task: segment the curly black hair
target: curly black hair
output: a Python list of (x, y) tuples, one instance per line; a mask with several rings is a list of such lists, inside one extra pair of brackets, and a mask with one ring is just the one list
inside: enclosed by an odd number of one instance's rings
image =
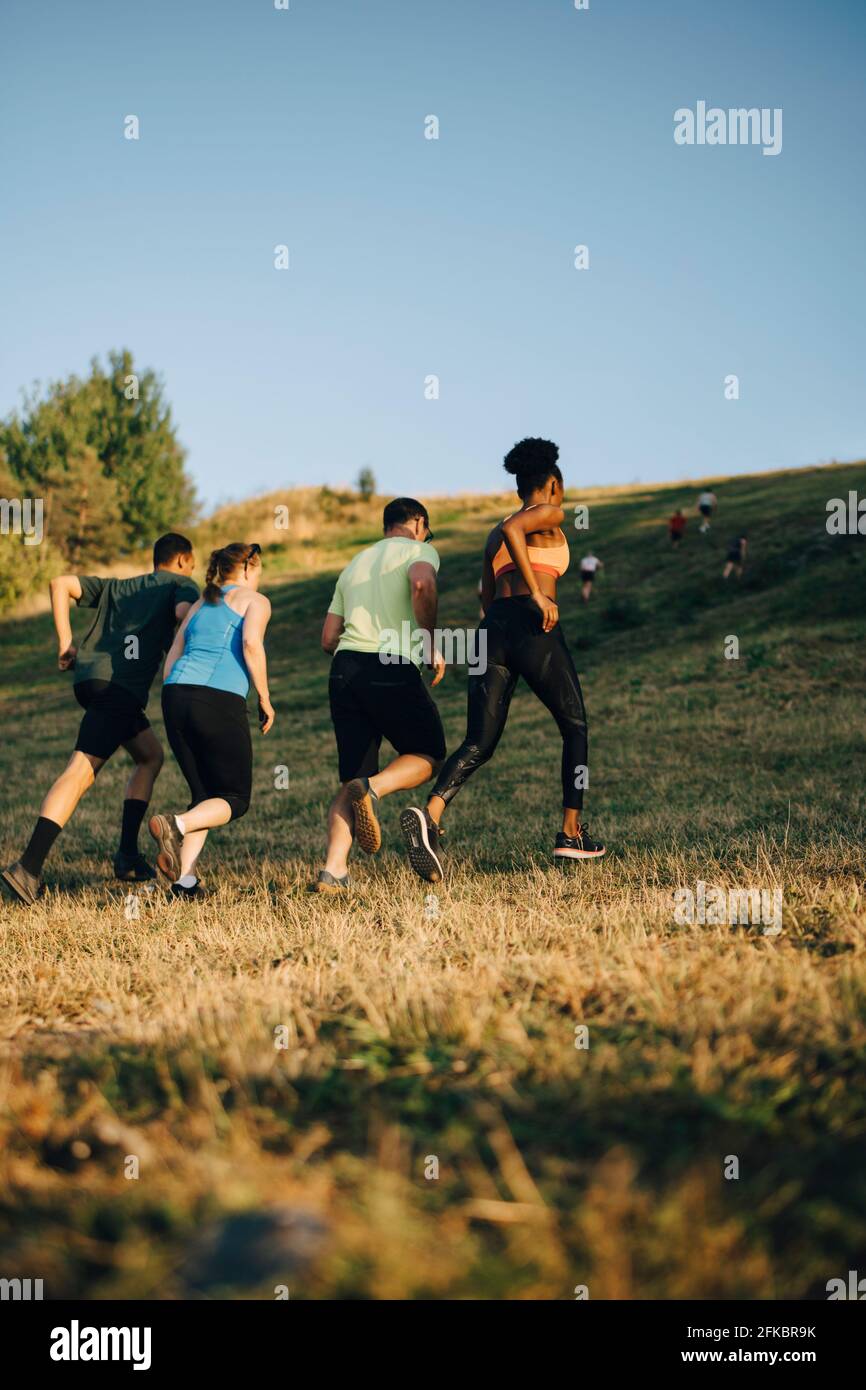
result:
[(504, 469), (517, 478), (516, 489), (519, 496), (524, 499), (536, 490), (542, 489), (551, 477), (563, 484), (562, 474), (558, 464), (559, 450), (556, 444), (546, 439), (531, 437), (516, 443), (504, 458)]

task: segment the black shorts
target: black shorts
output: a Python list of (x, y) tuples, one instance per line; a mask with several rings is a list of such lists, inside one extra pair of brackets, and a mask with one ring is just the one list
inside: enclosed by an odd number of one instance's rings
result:
[(369, 776), (378, 772), (378, 752), (384, 736), (399, 754), (415, 754), (439, 763), (445, 757), (446, 745), (439, 711), (417, 667), (412, 662), (386, 663), (374, 652), (341, 651), (333, 659), (329, 682), (329, 698), (338, 751), (340, 782), (346, 782), (360, 776)]
[(703, 516), (708, 518), (712, 513), (712, 504), (700, 504), (699, 509), (700, 512)]
[(162, 705), (167, 735), (171, 748), (190, 789), (192, 806), (212, 798), (221, 798), (229, 804), (233, 820), (242, 817), (249, 807), (252, 784), (252, 747), (246, 700), (238, 694), (211, 687), (177, 682), (163, 686)]
[(105, 680), (89, 679), (74, 684), (73, 688), (77, 701), (85, 710), (76, 739), (75, 750), (104, 760), (110, 758), (117, 749), (151, 726), (137, 697), (120, 685)]
[(585, 583), (594, 583), (595, 571), (587, 570), (581, 570), (581, 580)]
[(671, 541), (674, 543), (679, 543), (682, 539), (683, 531), (671, 531), (670, 533)]

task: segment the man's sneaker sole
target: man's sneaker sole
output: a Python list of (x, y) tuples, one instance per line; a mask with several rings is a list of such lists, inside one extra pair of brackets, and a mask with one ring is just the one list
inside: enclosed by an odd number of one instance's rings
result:
[(357, 778), (347, 784), (347, 790), (352, 806), (355, 838), (358, 845), (366, 854), (375, 854), (381, 847), (382, 842), (381, 827), (374, 809), (372, 796), (363, 779)]
[(156, 864), (160, 871), (173, 882), (180, 878), (181, 869), (179, 853), (181, 838), (173, 820), (166, 816), (153, 815), (148, 822), (149, 832), (156, 842), (159, 851), (156, 857)]
[(443, 869), (440, 861), (430, 845), (426, 817), (416, 808), (407, 808), (400, 814), (400, 826), (411, 867), (418, 876), (429, 882), (439, 882), (443, 877)]
[(33, 892), (27, 883), (16, 879), (13, 873), (14, 865), (0, 873), (0, 877), (17, 901), (26, 906), (31, 906), (36, 903), (38, 894)]
[(606, 852), (606, 847), (601, 848), (593, 851), (580, 850), (567, 848), (557, 848), (553, 850), (553, 858), (574, 859), (593, 859), (602, 857)]

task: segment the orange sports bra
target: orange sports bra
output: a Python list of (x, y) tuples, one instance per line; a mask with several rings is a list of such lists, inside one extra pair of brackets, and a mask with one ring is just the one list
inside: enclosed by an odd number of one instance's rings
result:
[[(532, 571), (549, 574), (556, 578), (561, 577), (568, 568), (570, 556), (568, 544), (564, 536), (561, 544), (547, 547), (527, 546)], [(493, 575), (497, 580), (500, 575), (517, 570), (504, 539), (492, 560)], [(506, 516), (505, 521), (511, 518)]]

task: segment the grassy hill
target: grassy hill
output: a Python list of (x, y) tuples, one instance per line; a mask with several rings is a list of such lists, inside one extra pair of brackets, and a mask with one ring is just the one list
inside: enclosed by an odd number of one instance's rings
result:
[[(106, 875), (126, 768), (110, 763), (48, 861), (49, 895), (30, 914), (0, 905), (0, 1251), (3, 1271), (45, 1278), (46, 1297), (272, 1296), (281, 1283), (296, 1297), (572, 1298), (579, 1284), (594, 1298), (823, 1298), (826, 1281), (855, 1266), (866, 1237), (866, 949), (864, 738), (866, 537), (827, 535), (826, 502), (853, 489), (866, 496), (866, 463), (712, 481), (721, 506), (709, 537), (697, 534), (694, 484), (591, 492), (589, 540), (606, 565), (589, 607), (580, 604), (576, 564), (587, 533), (571, 532), (572, 569), (561, 586), (560, 613), (582, 677), (590, 724), (589, 824), (610, 846), (606, 860), (561, 873), (548, 860), (558, 817), (559, 738), (547, 713), (519, 688), (499, 752), (457, 798), (449, 818), (448, 877), (431, 900), (399, 855), (397, 797), (385, 803), (383, 855), (355, 862), (351, 900), (317, 900), (303, 891), (323, 847), (325, 812), (337, 779), (319, 631), (336, 572), (357, 546), (378, 536), (378, 507), (307, 491), (231, 507), (199, 530), (197, 546), (244, 537), (264, 544), (273, 617), (268, 648), (277, 725), (257, 741), (253, 809), (230, 836), (213, 832), (201, 868), (216, 896), (199, 906), (142, 894), (136, 920)], [(55, 667), (49, 617), (3, 624), (1, 852), (17, 855), (46, 787), (73, 745), (77, 707)], [(505, 496), (430, 500), (441, 565), (441, 626), (475, 625), (480, 548), (488, 528), (514, 504)], [(726, 888), (783, 890), (784, 932), (769, 938), (758, 925), (679, 925), (673, 894), (700, 881)], [(437, 692), (450, 748), (463, 736), (466, 676), (451, 669)], [(294, 1213), (279, 1239), (247, 1249), (240, 1213)], [(726, 539), (742, 526), (749, 532), (750, 560), (743, 582), (721, 582)], [(156, 790), (158, 809), (184, 805), (182, 780), (169, 759)], [(681, 552), (672, 554), (663, 523), (678, 502), (692, 515)], [(209, 1239), (236, 1251), (224, 1267), (206, 1255)], [(274, 506), (290, 504), (289, 531), (274, 529)], [(275, 766), (289, 767), (289, 790), (274, 789)], [(550, 751), (546, 771), (534, 769), (538, 745)], [(729, 637), (739, 638), (739, 659), (724, 657)]]

